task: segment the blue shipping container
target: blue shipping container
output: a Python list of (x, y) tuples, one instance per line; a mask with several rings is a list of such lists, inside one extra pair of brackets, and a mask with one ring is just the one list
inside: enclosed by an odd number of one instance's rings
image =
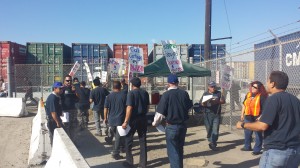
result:
[(80, 64), (80, 68), (75, 75), (75, 76), (79, 78), (80, 81), (87, 81), (87, 75), (85, 67), (83, 63), (86, 62), (89, 66), (91, 72), (94, 77), (99, 75), (102, 71), (107, 71), (108, 65), (108, 60), (113, 57), (113, 53), (110, 47), (106, 44), (96, 44), (76, 43), (72, 43), (72, 59), (74, 64), (77, 60)]
[[(255, 79), (266, 83), (269, 73), (274, 70), (279, 70), (280, 63), (279, 59), (280, 53), (280, 47), (275, 38), (267, 41), (254, 45), (255, 53), (254, 51), (255, 69)], [(300, 78), (298, 76), (294, 76), (300, 72), (300, 31), (293, 33), (284, 36), (278, 37), (282, 44), (282, 61), (281, 59), (282, 70), (288, 74), (289, 78), (289, 85), (299, 86), (300, 82)]]
[[(193, 57), (193, 63), (197, 63), (205, 61), (204, 60), (204, 44), (192, 44), (188, 47), (189, 57)], [(211, 47), (211, 54), (209, 59), (213, 59), (225, 57), (226, 45), (224, 44), (212, 44)]]

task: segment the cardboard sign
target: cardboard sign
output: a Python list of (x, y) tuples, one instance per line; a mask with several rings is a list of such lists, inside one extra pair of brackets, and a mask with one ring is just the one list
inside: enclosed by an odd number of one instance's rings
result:
[(81, 65), (77, 62), (79, 61), (76, 61), (69, 74), (69, 75), (73, 77), (76, 73), (80, 66)]
[(128, 48), (129, 54), (128, 59), (129, 57), (129, 64), (130, 72), (135, 73), (144, 73), (144, 64), (143, 53), (143, 49), (141, 48), (130, 46)]
[(224, 65), (222, 70), (221, 83), (221, 88), (223, 88), (227, 90), (229, 90), (231, 88), (232, 78), (232, 68), (230, 66), (226, 65)]
[(176, 41), (170, 40), (162, 40), (163, 50), (163, 54), (166, 58), (166, 61), (171, 73), (176, 73), (184, 71), (180, 57), (178, 53), (177, 46), (175, 42)]
[(118, 58), (110, 58), (109, 61), (109, 65), (110, 73), (112, 78), (118, 78), (125, 74), (126, 66), (126, 60)]

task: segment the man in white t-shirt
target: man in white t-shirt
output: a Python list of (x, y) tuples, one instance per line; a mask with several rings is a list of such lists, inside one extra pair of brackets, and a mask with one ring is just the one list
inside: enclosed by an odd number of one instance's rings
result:
[(0, 97), (6, 97), (7, 95), (7, 90), (6, 83), (5, 83), (3, 78), (1, 78), (0, 81)]

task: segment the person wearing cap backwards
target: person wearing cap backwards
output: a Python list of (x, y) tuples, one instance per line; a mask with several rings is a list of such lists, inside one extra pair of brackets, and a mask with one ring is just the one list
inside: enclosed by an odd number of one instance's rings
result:
[[(208, 91), (204, 92), (202, 98), (200, 99), (200, 103), (204, 108), (204, 123), (206, 128), (208, 141), (209, 141), (209, 148), (214, 151), (217, 150), (216, 145), (217, 147), (217, 142), (219, 134), (220, 117), (221, 109), (221, 104), (225, 103), (224, 97), (222, 96), (221, 92), (216, 90), (216, 84), (214, 81), (210, 81), (208, 85)], [(212, 96), (210, 99), (204, 102), (202, 101), (204, 96)]]
[(139, 141), (140, 147), (140, 160), (139, 167), (145, 168), (147, 164), (147, 149), (146, 140), (147, 124), (147, 120), (146, 113), (148, 112), (149, 108), (149, 95), (147, 91), (140, 89), (141, 84), (141, 80), (139, 78), (135, 77), (131, 79), (132, 89), (127, 95), (126, 106), (127, 104), (125, 119), (123, 124), (122, 125), (123, 129), (127, 129), (128, 124), (131, 128), (129, 132), (126, 136), (125, 138), (126, 150), (126, 160), (127, 161), (123, 162), (123, 166), (128, 167), (133, 167), (133, 158), (132, 151), (133, 141), (133, 137), (136, 131), (138, 132)]
[(60, 128), (64, 125), (62, 125), (62, 121), (60, 117), (62, 114), (62, 108), (60, 98), (60, 96), (62, 92), (62, 88), (63, 86), (61, 82), (55, 82), (52, 87), (53, 92), (47, 97), (45, 108), (47, 117), (47, 126), (49, 130), (49, 133), (51, 144), (52, 147), (53, 139), (53, 133), (55, 128)]
[(189, 96), (187, 92), (178, 88), (178, 84), (179, 82), (177, 76), (174, 74), (170, 74), (168, 77), (168, 90), (163, 94), (159, 103), (157, 107), (157, 111), (154, 118), (152, 125), (155, 126), (159, 125), (163, 118), (167, 119), (166, 120), (166, 126), (165, 130), (166, 136), (167, 152), (170, 163), (171, 168), (183, 168), (183, 148), (185, 141), (186, 132), (187, 132), (186, 120), (188, 120), (188, 113), (189, 109), (193, 106)]

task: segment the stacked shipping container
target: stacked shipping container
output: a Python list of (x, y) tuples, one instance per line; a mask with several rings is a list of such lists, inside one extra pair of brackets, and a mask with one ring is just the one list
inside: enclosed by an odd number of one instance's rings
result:
[(94, 78), (99, 75), (99, 78), (102, 71), (107, 71), (108, 63), (108, 59), (113, 57), (113, 54), (111, 48), (106, 44), (93, 44), (77, 43), (73, 43), (72, 46), (72, 59), (74, 64), (77, 60), (81, 65), (80, 68), (75, 75), (81, 81), (87, 81), (87, 75), (84, 64), (82, 63), (86, 62), (89, 66), (91, 72)]
[[(129, 44), (125, 43), (127, 44), (113, 44), (113, 48), (114, 58), (119, 58), (123, 59), (128, 60), (128, 52), (129, 54), (128, 48), (129, 46), (138, 47), (143, 49), (144, 65), (147, 66), (148, 64), (148, 44)], [(122, 77), (127, 78), (128, 74), (128, 61), (126, 67), (125, 75)], [(145, 78), (143, 78), (142, 81), (144, 83), (148, 80)]]
[[(15, 76), (14, 68), (14, 64), (23, 64), (25, 63), (26, 55), (26, 47), (23, 45), (18, 44), (13, 42), (7, 41), (1, 41), (0, 44), (0, 77), (3, 78), (5, 82), (8, 82), (7, 69), (7, 64), (8, 58), (11, 58), (12, 62), (11, 67), (12, 76), (11, 79), (14, 80)], [(12, 82), (13, 86), (11, 87), (15, 88), (14, 84), (16, 83), (14, 82)]]
[(71, 62), (71, 48), (68, 46), (62, 43), (27, 43), (27, 56), (26, 63), (29, 64), (44, 64), (39, 66), (37, 65), (33, 65), (30, 70), (29, 68), (28, 70), (32, 80), (33, 85), (51, 85), (56, 81), (60, 81), (60, 83), (63, 79), (63, 76), (69, 73), (70, 69), (70, 68), (64, 70), (63, 64), (70, 64)]
[[(194, 58), (192, 59), (194, 64), (197, 63), (203, 62), (204, 60), (204, 44), (192, 44), (188, 47), (189, 57), (190, 57)], [(225, 57), (226, 45), (224, 44), (212, 44), (211, 47), (211, 54), (209, 59), (213, 59)]]

